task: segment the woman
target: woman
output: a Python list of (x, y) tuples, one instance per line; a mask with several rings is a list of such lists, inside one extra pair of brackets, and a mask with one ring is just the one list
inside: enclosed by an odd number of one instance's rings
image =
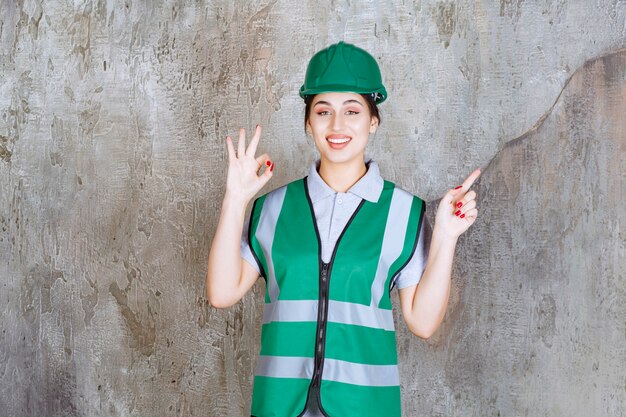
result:
[(377, 63), (370, 53), (341, 41), (313, 55), (300, 94), (305, 100), (305, 130), (313, 139), (320, 155), (309, 171), (309, 175), (257, 198), (244, 228), (246, 206), (270, 179), (275, 165), (266, 154), (255, 157), (262, 129), (258, 126), (246, 150), (244, 129), (240, 130), (237, 152), (227, 136), (229, 162), (227, 185), (221, 215), (209, 257), (207, 291), (212, 306), (220, 308), (231, 306), (241, 299), (260, 275), (267, 281), (260, 354), (255, 373), (251, 414), (257, 416), (400, 416), (400, 389), (390, 291), (397, 286), (403, 317), (410, 331), (426, 339), (439, 327), (447, 307), (452, 263), (457, 239), (477, 219), (475, 192), (468, 190), (481, 173), (477, 168), (461, 185), (448, 191), (439, 204), (432, 232), (427, 226), (424, 201), (380, 177), (377, 164), (364, 156), (369, 134), (376, 132), (381, 120), (377, 107), (387, 96)]

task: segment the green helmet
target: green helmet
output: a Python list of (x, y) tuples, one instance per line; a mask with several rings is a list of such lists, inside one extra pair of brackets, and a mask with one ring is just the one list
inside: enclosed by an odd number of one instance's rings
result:
[(372, 94), (377, 105), (381, 103), (387, 98), (387, 92), (382, 83), (382, 79), (379, 67), (375, 59), (366, 51), (351, 44), (340, 42), (328, 47), (316, 53), (309, 62), (304, 83), (301, 87), (299, 93), (301, 97), (328, 92), (352, 92), (362, 94)]

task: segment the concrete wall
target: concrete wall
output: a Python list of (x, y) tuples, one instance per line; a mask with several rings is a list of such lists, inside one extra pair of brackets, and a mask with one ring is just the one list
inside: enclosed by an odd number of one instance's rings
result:
[(124, 2), (1, 1), (0, 7), (0, 416), (242, 416), (249, 410), (253, 369), (256, 362), (264, 286), (260, 281), (239, 305), (225, 311), (211, 308), (205, 298), (206, 262), (223, 195), (227, 160), (224, 136), (260, 122), (265, 128), (260, 148), (276, 161), (275, 176), (262, 193), (304, 175), (317, 153), (302, 131), (302, 102), (297, 93), (311, 54), (342, 38), (368, 49), (379, 59), (390, 98), (381, 107), (384, 122), (368, 148), (386, 177), (428, 200), (432, 220), (438, 197), (479, 165), (486, 168), (477, 184), (479, 220), (459, 241), (453, 276), (454, 287), (446, 322), (428, 342), (409, 335), (397, 312), (404, 416), (626, 416), (626, 254), (624, 224), (626, 153), (626, 51), (626, 5), (623, 1), (337, 2), (128, 1)]

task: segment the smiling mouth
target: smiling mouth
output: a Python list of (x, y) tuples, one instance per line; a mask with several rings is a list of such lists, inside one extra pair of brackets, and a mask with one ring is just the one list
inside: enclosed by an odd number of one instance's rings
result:
[(326, 137), (327, 141), (333, 144), (341, 144), (346, 143), (352, 139), (349, 137), (334, 138)]

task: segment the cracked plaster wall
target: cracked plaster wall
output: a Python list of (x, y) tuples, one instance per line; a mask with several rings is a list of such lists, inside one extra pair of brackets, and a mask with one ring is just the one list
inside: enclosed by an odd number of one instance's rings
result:
[(0, 1), (0, 295), (3, 308), (0, 338), (0, 415), (99, 416), (240, 416), (249, 409), (253, 369), (258, 351), (263, 285), (259, 282), (238, 306), (223, 311), (210, 308), (205, 297), (206, 258), (219, 213), (227, 163), (224, 136), (260, 122), (265, 128), (260, 150), (276, 160), (275, 177), (263, 192), (304, 175), (316, 152), (302, 132), (302, 103), (297, 94), (309, 57), (322, 47), (342, 39), (364, 47), (378, 57), (390, 98), (382, 107), (383, 124), (369, 146), (384, 176), (428, 200), (431, 217), (442, 191), (460, 182), (475, 166), (487, 166), (476, 187), (481, 217), (459, 243), (454, 271), (454, 287), (446, 322), (428, 342), (414, 338), (397, 320), (404, 414), (442, 416), (617, 416), (626, 413), (624, 177), (626, 170), (624, 118), (626, 83), (624, 51), (609, 54), (626, 44), (626, 4), (622, 1), (526, 1), (300, 2), (296, 14), (293, 2)]

